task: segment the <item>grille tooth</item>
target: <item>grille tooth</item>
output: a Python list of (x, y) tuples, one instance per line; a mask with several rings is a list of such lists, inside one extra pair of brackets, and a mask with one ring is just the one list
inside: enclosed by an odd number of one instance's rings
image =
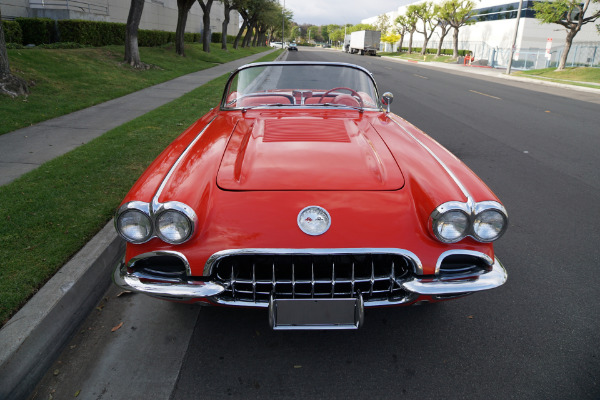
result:
[(318, 298), (344, 298), (357, 297), (361, 292), (365, 302), (403, 298), (407, 294), (396, 281), (412, 271), (412, 262), (403, 255), (393, 254), (279, 254), (241, 254), (229, 255), (219, 259), (212, 270), (212, 278), (217, 282), (221, 282), (228, 288), (218, 297), (221, 302), (267, 303), (272, 294), (277, 298), (297, 299)]

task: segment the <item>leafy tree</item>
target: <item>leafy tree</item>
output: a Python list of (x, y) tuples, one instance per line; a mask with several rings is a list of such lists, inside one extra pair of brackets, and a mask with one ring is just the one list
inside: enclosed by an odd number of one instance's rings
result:
[(442, 5), (434, 5), (434, 14), (436, 19), (437, 25), (441, 32), (437, 50), (436, 56), (440, 57), (443, 44), (445, 38), (449, 32), (451, 27), (449, 23), (446, 19), (442, 18)]
[(125, 50), (125, 61), (131, 66), (138, 69), (142, 69), (147, 68), (147, 65), (141, 62), (138, 45), (138, 30), (144, 6), (144, 0), (131, 0), (130, 8), (127, 21), (126, 27)]
[(211, 36), (210, 31), (210, 13), (212, 5), (214, 0), (197, 0), (201, 7), (203, 14), (203, 30), (202, 35), (203, 51), (209, 53), (210, 51)]
[(333, 41), (343, 41), (344, 39), (344, 29), (340, 28), (338, 28), (330, 34), (330, 39)]
[(319, 30), (317, 26), (310, 26), (307, 31), (308, 35), (308, 40), (317, 40), (319, 34)]
[(414, 32), (415, 32), (418, 19), (417, 15), (416, 15), (414, 6), (409, 6), (404, 16), (401, 16), (396, 19), (396, 21), (400, 21), (399, 24), (401, 23), (406, 24), (407, 30), (409, 33), (408, 54), (412, 54), (412, 45)]
[(543, 23), (554, 23), (563, 26), (567, 32), (566, 36), (565, 45), (557, 70), (563, 70), (574, 38), (581, 29), (583, 25), (596, 21), (600, 16), (600, 9), (593, 11), (592, 14), (586, 17), (587, 12), (591, 3), (598, 3), (600, 0), (585, 0), (581, 3), (574, 0), (557, 0), (552, 2), (535, 2), (533, 7), (536, 12), (536, 18)]
[(401, 40), (401, 35), (400, 35), (396, 33), (388, 33), (390, 34), (386, 34), (381, 37), (381, 41), (386, 43), (390, 43), (391, 44), (396, 43)]
[[(402, 47), (404, 39), (406, 33), (409, 32), (410, 26), (407, 20), (405, 15), (401, 15), (396, 18), (394, 22), (395, 22), (395, 27), (396, 33), (400, 36), (399, 40), (399, 44), (398, 51), (400, 52), (402, 49)], [(411, 34), (412, 36), (412, 31)]]
[(25, 95), (29, 93), (28, 86), (24, 80), (11, 74), (6, 46), (5, 38), (1, 15), (1, 10), (0, 12), (0, 93), (7, 94), (13, 98), (21, 95)]
[(321, 35), (324, 41), (328, 42), (330, 38), (329, 37), (329, 30), (328, 26), (324, 25), (322, 25), (320, 31)]
[(196, 0), (177, 0), (178, 14), (178, 18), (176, 27), (175, 44), (175, 50), (178, 55), (185, 56), (184, 39), (185, 29), (189, 12)]
[(434, 6), (432, 2), (424, 2), (419, 4), (411, 5), (407, 8), (412, 8), (414, 14), (422, 23), (422, 30), (416, 29), (416, 31), (424, 35), (424, 40), (421, 53), (422, 55), (426, 54), (427, 46), (428, 42), (433, 34), (436, 27), (434, 21), (435, 19)]
[(224, 12), (224, 19), (222, 23), (221, 50), (227, 50), (227, 41), (228, 27), (230, 20), (230, 12), (233, 10), (237, 10), (243, 5), (243, 0), (219, 0), (223, 4)]
[(453, 29), (453, 57), (458, 57), (458, 44), (459, 28), (466, 25), (470, 25), (476, 22), (470, 19), (473, 15), (473, 10), (475, 6), (474, 2), (470, 0), (448, 0), (441, 4), (438, 10), (438, 17), (439, 19), (447, 22)]
[(358, 24), (351, 26), (347, 29), (347, 33), (348, 33), (365, 30), (377, 30), (377, 29), (374, 25), (361, 23), (359, 24)]
[(290, 37), (290, 41), (295, 41), (296, 39), (300, 37), (301, 28), (297, 25), (293, 25), (291, 29)]
[(377, 17), (377, 18), (375, 26), (376, 26), (376, 30), (380, 31), (382, 35), (386, 35), (384, 34), (389, 30), (391, 25), (389, 16), (386, 14), (382, 14)]

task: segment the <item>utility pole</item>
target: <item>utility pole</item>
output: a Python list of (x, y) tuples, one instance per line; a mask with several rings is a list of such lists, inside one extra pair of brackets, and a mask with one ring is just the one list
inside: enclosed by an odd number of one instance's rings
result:
[(510, 75), (512, 63), (512, 61), (515, 49), (516, 42), (518, 31), (520, 20), (521, 13), (523, 2), (523, 0), (520, 0), (519, 3), (518, 11), (516, 21), (514, 32), (511, 49), (510, 51), (510, 55), (506, 72), (507, 75)]

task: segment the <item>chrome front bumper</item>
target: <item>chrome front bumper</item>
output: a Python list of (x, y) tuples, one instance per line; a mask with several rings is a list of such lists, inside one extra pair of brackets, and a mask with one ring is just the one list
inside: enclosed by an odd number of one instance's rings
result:
[[(122, 263), (114, 271), (113, 280), (116, 285), (126, 290), (137, 292), (172, 300), (191, 300), (199, 298), (208, 298), (219, 295), (227, 288), (222, 283), (196, 281), (184, 282), (180, 280), (168, 280), (138, 273), (128, 274), (126, 264)], [(477, 275), (462, 277), (455, 279), (446, 279), (435, 277), (411, 277), (398, 282), (406, 291), (415, 295), (438, 296), (448, 296), (466, 294), (496, 288), (505, 283), (507, 279), (507, 272), (496, 257), (490, 270)], [(369, 307), (387, 305), (402, 304), (402, 301), (398, 302), (391, 301), (387, 302), (378, 301), (373, 303), (364, 302), (365, 307)], [(246, 303), (245, 306), (256, 307), (268, 307), (268, 303)], [(407, 296), (412, 299), (417, 296)]]

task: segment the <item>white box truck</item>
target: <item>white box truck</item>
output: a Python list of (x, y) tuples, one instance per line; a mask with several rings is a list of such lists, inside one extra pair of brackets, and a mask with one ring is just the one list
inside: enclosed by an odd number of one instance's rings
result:
[(381, 31), (362, 30), (364, 31), (360, 31), (352, 32), (350, 36), (350, 53), (360, 53), (361, 55), (368, 54), (374, 56), (379, 49), (381, 36)]

